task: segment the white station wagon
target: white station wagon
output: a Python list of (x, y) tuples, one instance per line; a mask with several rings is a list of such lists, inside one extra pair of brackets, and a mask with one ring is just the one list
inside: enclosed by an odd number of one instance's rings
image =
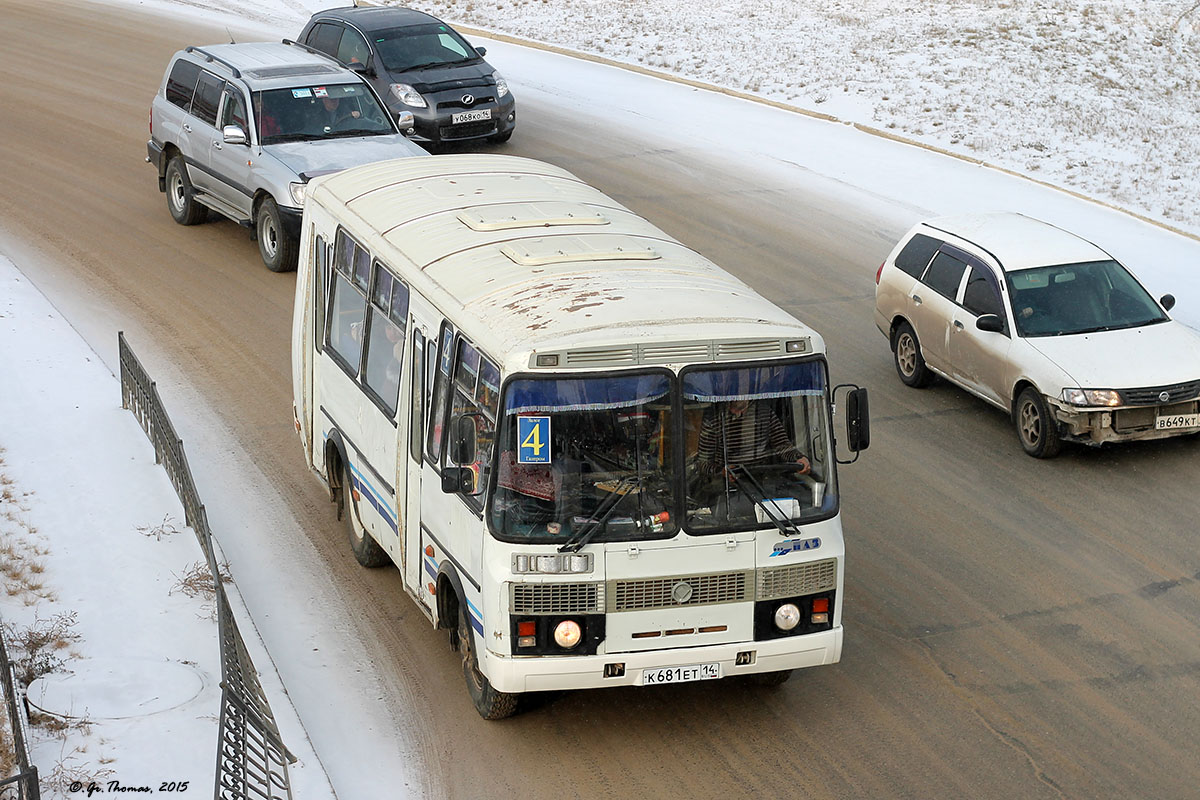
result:
[(876, 325), (889, 340), (900, 379), (910, 387), (926, 387), (936, 374), (1012, 414), (1024, 451), (1037, 458), (1054, 457), (1065, 439), (1092, 445), (1200, 432), (1200, 335), (1167, 316), (1175, 298), (1166, 294), (1157, 302), (1127, 269), (1096, 245), (1054, 226), (1016, 213), (984, 213), (940, 218), (918, 224), (904, 236), (880, 267), (876, 277)]

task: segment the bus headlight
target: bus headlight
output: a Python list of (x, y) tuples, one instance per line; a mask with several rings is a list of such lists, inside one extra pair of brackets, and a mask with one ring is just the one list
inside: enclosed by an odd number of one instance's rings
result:
[(573, 620), (563, 620), (555, 627), (554, 634), (555, 641), (558, 646), (564, 649), (571, 649), (578, 645), (581, 640), (582, 632), (578, 623)]
[(787, 631), (793, 630), (800, 623), (800, 610), (794, 603), (784, 603), (776, 609), (774, 617), (775, 624), (780, 630)]

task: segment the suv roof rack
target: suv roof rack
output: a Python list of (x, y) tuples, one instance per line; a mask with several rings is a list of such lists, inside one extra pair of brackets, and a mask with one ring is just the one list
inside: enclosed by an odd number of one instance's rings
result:
[(189, 46), (184, 51), (190, 53), (198, 53), (204, 56), (211, 62), (215, 61), (225, 66), (231, 70), (233, 78), (241, 78), (240, 70), (230, 62), (199, 47)]

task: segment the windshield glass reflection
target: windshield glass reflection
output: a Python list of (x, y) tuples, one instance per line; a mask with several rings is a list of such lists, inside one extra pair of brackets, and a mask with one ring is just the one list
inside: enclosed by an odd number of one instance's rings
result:
[(1167, 321), (1167, 317), (1153, 299), (1122, 265), (1115, 261), (1109, 260), (1028, 269), (1008, 273), (1014, 317), (1019, 334), (1024, 337), (1056, 336), (1137, 327)]

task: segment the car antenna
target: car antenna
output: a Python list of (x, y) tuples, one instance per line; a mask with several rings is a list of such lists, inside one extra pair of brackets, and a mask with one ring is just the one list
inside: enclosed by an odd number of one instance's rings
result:
[(236, 44), (235, 38), (234, 37), (232, 33), (229, 29), (230, 28), (226, 27), (226, 30), (230, 37), (230, 44)]

